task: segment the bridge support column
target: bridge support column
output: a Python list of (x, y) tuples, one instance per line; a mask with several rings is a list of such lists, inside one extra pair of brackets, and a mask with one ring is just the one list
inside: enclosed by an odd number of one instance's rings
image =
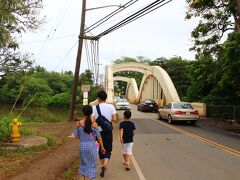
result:
[(114, 94), (113, 90), (114, 92), (113, 76), (113, 67), (111, 65), (107, 65), (109, 66), (106, 66), (105, 71), (106, 69), (105, 73), (106, 77), (105, 78), (105, 90), (108, 96), (107, 97), (107, 102), (109, 103), (113, 103), (114, 99)]

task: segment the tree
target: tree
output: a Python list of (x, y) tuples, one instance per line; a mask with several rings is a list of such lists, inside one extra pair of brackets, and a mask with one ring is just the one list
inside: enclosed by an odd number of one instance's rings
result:
[(210, 53), (217, 53), (221, 40), (224, 34), (230, 31), (240, 32), (240, 0), (186, 0), (189, 4), (189, 9), (186, 16), (186, 19), (190, 19), (193, 17), (197, 17), (201, 18), (198, 25), (192, 32), (192, 36), (194, 39), (194, 46), (190, 49), (196, 51), (199, 53), (209, 54)]
[(43, 21), (43, 20), (39, 18), (40, 9), (42, 9), (42, 0), (2, 0), (0, 3), (0, 47), (4, 47), (8, 46), (12, 47), (16, 47), (16, 41), (15, 36), (17, 32), (19, 34), (28, 30), (36, 30)]
[(29, 54), (26, 54), (22, 55), (18, 52), (15, 52), (6, 48), (0, 48), (0, 79), (8, 74), (13, 73), (18, 71), (31, 69), (34, 61), (30, 58)]
[(80, 75), (79, 82), (80, 80), (80, 85), (93, 85), (93, 73), (89, 70), (85, 70), (85, 72), (81, 74)]
[(169, 59), (162, 57), (148, 63), (152, 66), (156, 65), (162, 67), (169, 75), (175, 86), (180, 98), (182, 99), (183, 97), (187, 95), (187, 91), (191, 83), (190, 84), (190, 79), (189, 75), (187, 71), (187, 66), (191, 64), (191, 61), (185, 60), (181, 58), (183, 57), (177, 56), (174, 57)]
[(39, 18), (40, 9), (42, 8), (42, 0), (2, 0), (0, 3), (0, 62), (0, 75), (3, 76), (10, 72), (15, 72), (24, 69), (32, 64), (28, 54), (22, 55), (17, 51), (18, 48), (17, 37), (20, 34), (29, 30), (36, 30), (39, 26), (39, 25), (43, 23), (43, 19)]

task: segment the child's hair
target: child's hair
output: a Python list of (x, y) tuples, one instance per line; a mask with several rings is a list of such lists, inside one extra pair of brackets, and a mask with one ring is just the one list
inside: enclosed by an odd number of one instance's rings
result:
[(92, 106), (88, 105), (84, 105), (82, 108), (83, 115), (87, 116), (86, 117), (84, 131), (85, 132), (89, 134), (92, 132), (92, 122), (91, 117), (93, 110), (92, 111)]
[(131, 113), (132, 115), (131, 111), (127, 110), (125, 111), (124, 112), (124, 117), (128, 119), (132, 118), (131, 117)]

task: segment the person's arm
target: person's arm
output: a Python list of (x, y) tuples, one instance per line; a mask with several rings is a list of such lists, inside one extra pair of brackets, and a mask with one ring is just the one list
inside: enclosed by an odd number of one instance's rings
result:
[(97, 136), (98, 144), (99, 142), (101, 152), (104, 154), (106, 153), (106, 151), (103, 145), (103, 142), (101, 136)]
[(117, 122), (117, 118), (116, 114), (113, 114), (112, 116), (112, 120), (113, 122)]
[(98, 129), (99, 127), (97, 123), (95, 122), (93, 122), (92, 125), (93, 128)]
[(123, 128), (120, 128), (120, 140), (121, 144), (124, 144), (123, 137), (123, 130), (124, 132)]
[(77, 121), (76, 124), (76, 128), (78, 128), (82, 125), (80, 125), (80, 121)]
[(75, 138), (78, 139), (80, 139), (79, 133), (79, 129), (77, 127), (74, 131), (74, 133), (73, 133)]
[(117, 113), (115, 108), (112, 104), (112, 120), (113, 122), (117, 122)]

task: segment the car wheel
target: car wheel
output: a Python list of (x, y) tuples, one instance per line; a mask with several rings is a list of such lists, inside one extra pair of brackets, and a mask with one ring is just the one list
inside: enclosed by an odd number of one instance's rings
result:
[(162, 118), (160, 114), (160, 112), (158, 112), (157, 115), (158, 120), (162, 120)]
[(169, 124), (173, 124), (173, 121), (171, 115), (168, 115), (168, 122)]

